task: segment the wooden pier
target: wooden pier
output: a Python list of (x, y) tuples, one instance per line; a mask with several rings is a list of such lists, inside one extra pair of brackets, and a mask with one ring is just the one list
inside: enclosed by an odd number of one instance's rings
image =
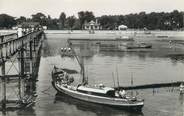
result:
[[(0, 61), (1, 73), (0, 77), (1, 81), (1, 93), (2, 99), (0, 103), (1, 105), (0, 110), (2, 110), (5, 114), (8, 109), (14, 109), (21, 108), (21, 106), (29, 105), (28, 102), (32, 102), (26, 100), (34, 97), (35, 88), (35, 84), (37, 79), (38, 67), (39, 69), (40, 56), (42, 45), (42, 40), (45, 38), (44, 33), (41, 29), (40, 31), (35, 31), (27, 34), (21, 37), (18, 37), (16, 33), (5, 35), (0, 36)], [(16, 100), (8, 100), (6, 97), (7, 91), (7, 87), (6, 89), (7, 84), (11, 84), (11, 80), (16, 80), (18, 84), (18, 99)], [(18, 63), (18, 66), (17, 73), (12, 75), (13, 74), (8, 74), (12, 68), (13, 67), (15, 67), (15, 63)], [(11, 67), (5, 67), (7, 62), (11, 62)]]
[(139, 85), (125, 86), (115, 87), (116, 90), (122, 89), (126, 90), (130, 90), (143, 89), (157, 88), (166, 87), (178, 87), (182, 84), (180, 83), (184, 83), (183, 81), (177, 81), (177, 82), (163, 83), (159, 83), (149, 84)]

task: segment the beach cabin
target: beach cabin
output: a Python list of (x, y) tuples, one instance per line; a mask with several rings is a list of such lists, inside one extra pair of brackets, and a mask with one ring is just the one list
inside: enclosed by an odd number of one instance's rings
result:
[(129, 28), (125, 25), (119, 25), (118, 28), (118, 30), (127, 30)]

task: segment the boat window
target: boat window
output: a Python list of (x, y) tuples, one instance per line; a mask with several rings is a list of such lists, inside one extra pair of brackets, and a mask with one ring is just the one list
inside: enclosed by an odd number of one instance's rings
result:
[(115, 91), (113, 90), (108, 91), (106, 94), (108, 95), (106, 96), (113, 97), (115, 96)]
[(91, 92), (80, 90), (76, 90), (82, 93), (84, 93), (92, 95), (100, 96), (105, 97), (109, 97), (109, 95), (100, 93)]

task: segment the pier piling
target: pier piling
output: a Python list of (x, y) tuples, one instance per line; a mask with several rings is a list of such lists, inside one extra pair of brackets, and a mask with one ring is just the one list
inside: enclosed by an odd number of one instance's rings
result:
[[(20, 104), (20, 103), (24, 103), (26, 101), (21, 101), (28, 97), (28, 99), (32, 98), (35, 84), (36, 77), (34, 76), (37, 76), (40, 58), (40, 53), (42, 44), (42, 40), (44, 36), (44, 32), (42, 30), (40, 31), (35, 31), (27, 34), (21, 37), (17, 37), (17, 34), (12, 34), (0, 36), (0, 56), (1, 76), (0, 74), (2, 88), (1, 86), (1, 89), (2, 99), (0, 103), (1, 105), (0, 110), (6, 113), (7, 109), (13, 109), (22, 108)], [(6, 95), (7, 89), (6, 85), (11, 83), (11, 79), (18, 82), (18, 100), (7, 100)], [(13, 66), (15, 67), (15, 66), (11, 60), (12, 58), (16, 59), (12, 61), (18, 61), (15, 63), (18, 63), (17, 74), (9, 75), (8, 72), (10, 72), (11, 66), (10, 68), (6, 73), (6, 63), (7, 61), (11, 61)], [(7, 79), (9, 79), (10, 83), (7, 83)], [(10, 106), (9, 102), (6, 101), (12, 101)], [(14, 103), (14, 105), (11, 104)]]

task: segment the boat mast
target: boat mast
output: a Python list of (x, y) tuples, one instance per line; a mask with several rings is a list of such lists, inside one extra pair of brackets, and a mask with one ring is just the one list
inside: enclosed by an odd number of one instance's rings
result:
[(86, 84), (87, 81), (85, 77), (85, 72), (84, 63), (84, 59), (82, 55), (81, 60), (81, 67), (82, 79), (82, 84)]
[(79, 64), (81, 68), (82, 80), (82, 84), (85, 84), (86, 83), (85, 74), (84, 61), (83, 55), (82, 57), (81, 55), (81, 60), (80, 62), (79, 58), (74, 50), (72, 46), (72, 42), (71, 44), (70, 39), (67, 40), (68, 45), (71, 49), (74, 55), (74, 56), (77, 60), (77, 61)]
[(117, 66), (116, 66), (117, 78), (117, 85), (119, 89), (119, 78)]
[[(133, 86), (133, 73), (131, 73), (131, 86)], [(131, 90), (131, 94), (133, 97), (133, 90)]]
[(113, 81), (114, 87), (115, 89), (115, 84), (114, 73), (112, 72)]

